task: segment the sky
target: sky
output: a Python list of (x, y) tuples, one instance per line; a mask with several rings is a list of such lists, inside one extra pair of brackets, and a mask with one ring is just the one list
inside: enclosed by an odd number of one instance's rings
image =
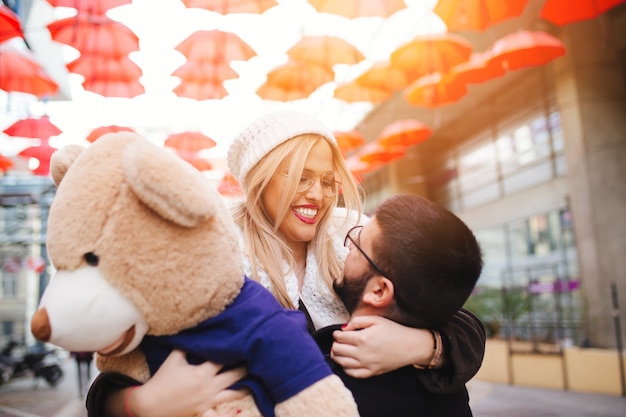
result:
[[(143, 75), (140, 80), (147, 92), (132, 99), (106, 98), (84, 90), (81, 85), (82, 76), (69, 74), (69, 84), (72, 100), (40, 102), (0, 92), (0, 110), (11, 115), (2, 118), (2, 129), (20, 117), (47, 115), (64, 132), (50, 141), (52, 146), (58, 147), (71, 143), (88, 144), (84, 139), (95, 127), (113, 124), (132, 127), (156, 143), (162, 143), (168, 134), (190, 130), (202, 132), (215, 140), (218, 146), (206, 152), (207, 158), (218, 159), (225, 157), (230, 139), (250, 122), (267, 111), (286, 108), (301, 110), (318, 118), (333, 130), (350, 130), (373, 108), (370, 103), (347, 103), (332, 97), (336, 83), (325, 84), (305, 100), (282, 102), (263, 100), (254, 93), (265, 81), (267, 72), (287, 61), (286, 51), (304, 35), (329, 35), (341, 37), (353, 44), (366, 56), (366, 61), (352, 66), (335, 66), (336, 82), (348, 82), (377, 61), (388, 59), (390, 52), (421, 34), (445, 32), (445, 26), (432, 10), (437, 0), (405, 0), (408, 7), (387, 18), (364, 18), (352, 19), (318, 12), (304, 0), (278, 0), (279, 4), (262, 14), (235, 14), (226, 16), (200, 9), (187, 9), (180, 0), (133, 0), (132, 4), (110, 10), (108, 16), (128, 26), (140, 38), (140, 51), (131, 53), (130, 58), (142, 68)], [(194, 31), (217, 29), (236, 33), (256, 51), (256, 56), (247, 61), (232, 62), (232, 66), (240, 75), (239, 79), (226, 81), (225, 86), (230, 95), (220, 100), (195, 100), (177, 97), (172, 91), (179, 81), (170, 74), (185, 61), (185, 57), (173, 48)], [(35, 0), (28, 24), (24, 29), (27, 36), (49, 36), (44, 26), (53, 20), (68, 16), (72, 11), (62, 8), (55, 9), (43, 0)], [(19, 152), (20, 142), (0, 135), (0, 148), (5, 155)], [(65, 63), (77, 57), (79, 53), (71, 47), (52, 42), (53, 47), (61, 48)], [(37, 52), (43, 55), (49, 48)]]

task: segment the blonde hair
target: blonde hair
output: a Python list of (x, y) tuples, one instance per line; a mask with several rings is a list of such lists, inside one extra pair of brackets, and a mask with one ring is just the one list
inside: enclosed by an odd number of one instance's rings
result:
[[(296, 192), (297, 183), (303, 171), (306, 159), (311, 149), (320, 141), (327, 141), (332, 149), (333, 167), (336, 176), (341, 183), (342, 192), (332, 198), (330, 206), (319, 222), (316, 235), (309, 244), (313, 247), (323, 280), (332, 291), (332, 281), (342, 273), (343, 261), (336, 254), (328, 228), (328, 223), (334, 209), (340, 203), (348, 210), (344, 222), (348, 223), (351, 217), (359, 221), (363, 205), (361, 188), (355, 182), (338, 148), (318, 134), (303, 134), (290, 139), (270, 151), (250, 170), (244, 181), (247, 194), (245, 199), (233, 207), (233, 218), (242, 229), (246, 252), (252, 267), (252, 279), (259, 281), (258, 270), (263, 269), (269, 277), (273, 294), (283, 307), (296, 308), (288, 296), (284, 277), (287, 272), (283, 267), (283, 260), (295, 271), (295, 261), (291, 250), (278, 233), (279, 226), (289, 211), (290, 204)], [(279, 205), (280, 209), (274, 222), (267, 216), (262, 197), (272, 177), (279, 170), (287, 170), (289, 174), (287, 184), (280, 196)]]

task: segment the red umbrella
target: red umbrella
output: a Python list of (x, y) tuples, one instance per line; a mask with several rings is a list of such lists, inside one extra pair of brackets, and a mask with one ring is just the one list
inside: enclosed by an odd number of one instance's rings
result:
[(243, 196), (244, 193), (240, 185), (231, 173), (226, 173), (220, 182), (218, 186), (218, 191), (221, 195), (233, 197), (239, 196)]
[(32, 94), (39, 98), (53, 95), (58, 92), (59, 88), (57, 84), (45, 71), (32, 54), (28, 51), (20, 51), (8, 45), (0, 45), (0, 89), (9, 92), (18, 92)]
[(140, 83), (138, 79), (131, 77), (127, 79), (115, 80), (84, 80), (82, 83), (83, 87), (86, 91), (90, 91), (105, 97), (132, 98), (145, 93), (145, 87)]
[(436, 72), (446, 72), (452, 67), (468, 60), (472, 52), (472, 45), (465, 39), (457, 35), (447, 33), (433, 35), (419, 36), (410, 42), (403, 45), (392, 52), (390, 60), (393, 67), (403, 70), (407, 76), (409, 83), (424, 75)]
[(57, 149), (50, 146), (47, 139), (42, 139), (41, 144), (37, 146), (27, 148), (21, 151), (18, 155), (24, 158), (33, 158), (38, 160), (38, 166), (31, 171), (36, 175), (43, 176), (49, 175), (50, 171), (50, 159), (52, 155)]
[(196, 59), (190, 59), (185, 63), (174, 71), (172, 75), (180, 78), (181, 82), (174, 90), (175, 94), (181, 97), (186, 97), (198, 100), (217, 99), (225, 97), (228, 93), (222, 85), (225, 80), (238, 78), (239, 76), (230, 66), (227, 62), (219, 62)]
[(382, 130), (377, 139), (378, 143), (386, 147), (393, 147), (397, 146), (408, 147), (425, 141), (431, 136), (432, 131), (429, 127), (415, 119), (404, 119), (390, 123)]
[(5, 172), (6, 172), (11, 169), (14, 165), (12, 159), (7, 157), (0, 154), (0, 171)]
[(77, 59), (67, 64), (66, 66), (70, 72), (83, 75), (86, 80), (123, 80), (131, 78), (139, 79), (142, 74), (142, 69), (126, 55), (115, 57), (109, 57), (98, 54), (90, 53), (85, 53), (80, 55)]
[(212, 165), (209, 161), (202, 157), (198, 156), (196, 152), (180, 151), (176, 151), (176, 154), (181, 158), (186, 161), (199, 171), (207, 171), (213, 169)]
[(546, 0), (539, 14), (543, 18), (550, 21), (555, 24), (561, 26), (574, 22), (592, 19), (626, 1), (626, 0)]
[(334, 77), (333, 73), (325, 67), (320, 65), (307, 64), (299, 61), (290, 60), (285, 64), (279, 66), (269, 72), (267, 76), (267, 80), (256, 92), (262, 99), (281, 101), (288, 101), (306, 98), (319, 87), (324, 84), (333, 81)]
[(387, 17), (400, 10), (407, 7), (403, 0), (309, 0), (309, 3), (319, 12), (340, 15), (348, 18), (371, 17)]
[(379, 103), (387, 100), (391, 98), (393, 94), (391, 90), (361, 84), (358, 80), (354, 80), (337, 86), (334, 92), (334, 97), (347, 102), (364, 102)]
[(110, 57), (117, 57), (128, 54), (139, 49), (139, 40), (132, 30), (123, 24), (113, 20), (104, 15), (90, 15), (86, 13), (80, 13), (75, 16), (57, 20), (47, 25), (53, 40), (69, 45), (83, 53), (91, 53), (104, 55)]
[(332, 132), (336, 139), (339, 147), (343, 154), (345, 154), (358, 148), (365, 143), (365, 139), (361, 133), (357, 130), (351, 130), (347, 131), (338, 131)]
[(445, 22), (449, 31), (484, 31), (487, 27), (513, 17), (520, 16), (524, 10), (528, 0), (439, 0), (433, 11)]
[(468, 61), (452, 67), (449, 73), (455, 77), (461, 82), (467, 84), (481, 83), (504, 75), (506, 71), (500, 63), (491, 60), (492, 54), (489, 52), (474, 52)]
[(62, 132), (57, 126), (50, 122), (48, 114), (37, 118), (32, 117), (30, 118), (20, 119), (5, 129), (4, 133), (10, 136), (16, 137), (31, 138), (46, 140), (53, 136), (56, 136), (62, 133)]
[(432, 108), (458, 101), (461, 98), (467, 93), (466, 85), (460, 80), (449, 74), (434, 73), (425, 76), (417, 80), (406, 88), (402, 93), (407, 102), (413, 105)]
[(77, 9), (79, 13), (85, 13), (103, 15), (109, 10), (116, 7), (131, 3), (132, 0), (98, 0), (94, 1), (76, 0), (47, 0), (49, 4), (55, 7), (67, 7)]
[(355, 64), (365, 59), (365, 56), (353, 45), (344, 39), (336, 36), (304, 36), (286, 52), (290, 59), (316, 65), (321, 65), (332, 71), (334, 65), (339, 64)]
[(187, 8), (200, 8), (215, 12), (222, 14), (243, 13), (261, 13), (277, 4), (277, 0), (181, 0)]
[(368, 163), (388, 163), (400, 159), (406, 155), (406, 148), (399, 146), (384, 146), (376, 142), (370, 142), (360, 149), (356, 154), (360, 161)]
[(353, 175), (357, 182), (361, 183), (362, 179), (362, 175), (376, 170), (380, 168), (385, 165), (385, 163), (376, 161), (372, 162), (366, 162), (361, 160), (358, 155), (353, 155), (345, 160), (347, 168)]
[(203, 150), (212, 148), (216, 146), (216, 142), (209, 137), (199, 132), (186, 131), (180, 133), (172, 134), (166, 138), (163, 146), (174, 149), (178, 152), (196, 153)]
[(500, 38), (490, 46), (489, 51), (492, 55), (490, 59), (493, 63), (499, 64), (507, 70), (516, 70), (522, 68), (543, 65), (565, 54), (565, 48), (560, 40), (553, 36), (545, 32), (537, 31), (518, 31)]
[(2, 4), (0, 7), (0, 42), (16, 37), (24, 37), (23, 32), (21, 25), (21, 21), (18, 15), (13, 12), (8, 6)]
[(255, 51), (235, 33), (216, 30), (201, 30), (193, 33), (177, 45), (175, 49), (183, 54), (189, 59), (199, 59), (207, 61), (220, 62), (230, 62), (234, 60), (247, 60), (256, 55)]
[(136, 132), (131, 128), (122, 126), (112, 125), (108, 125), (106, 126), (102, 126), (97, 128), (90, 132), (86, 139), (87, 141), (92, 143), (99, 139), (102, 136), (108, 133), (123, 132), (123, 131), (132, 132)]

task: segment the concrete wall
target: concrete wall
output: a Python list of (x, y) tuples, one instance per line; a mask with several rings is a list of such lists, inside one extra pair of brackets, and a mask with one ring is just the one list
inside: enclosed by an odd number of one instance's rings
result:
[[(485, 356), (482, 367), (474, 379), (485, 381), (524, 386), (613, 395), (622, 395), (621, 376), (619, 370), (619, 357), (616, 350), (585, 349), (576, 347), (565, 348), (561, 354), (510, 353), (510, 344), (504, 340), (491, 339), (487, 341)], [(622, 354), (623, 362), (626, 362), (626, 355)]]

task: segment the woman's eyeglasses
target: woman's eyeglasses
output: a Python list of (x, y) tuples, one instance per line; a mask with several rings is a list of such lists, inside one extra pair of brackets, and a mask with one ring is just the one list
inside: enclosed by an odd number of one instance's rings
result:
[(344, 242), (344, 247), (348, 247), (353, 244), (363, 255), (369, 263), (376, 271), (376, 272), (382, 276), (389, 278), (389, 276), (385, 273), (382, 270), (364, 251), (356, 241), (360, 242), (360, 233), (363, 227), (364, 226), (358, 225), (350, 229), (346, 235)]
[[(318, 174), (304, 171), (300, 177), (296, 190), (297, 193), (302, 193), (308, 191), (315, 183), (318, 177), (320, 178), (320, 182), (323, 194), (327, 197), (333, 197), (338, 194), (341, 184), (340, 182), (335, 180), (334, 172), (325, 172)], [(285, 177), (289, 177), (288, 173), (282, 173)]]

